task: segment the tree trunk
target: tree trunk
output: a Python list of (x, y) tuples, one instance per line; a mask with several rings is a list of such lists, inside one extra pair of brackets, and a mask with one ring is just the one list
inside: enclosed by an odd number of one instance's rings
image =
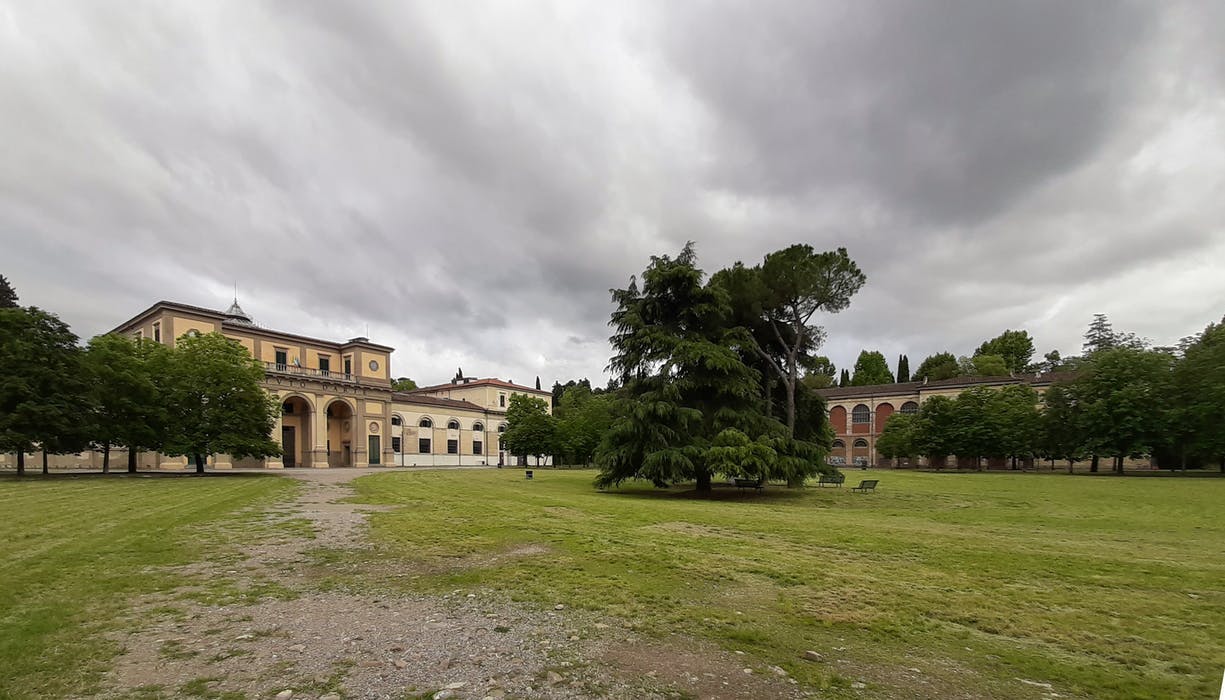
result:
[(703, 493), (710, 493), (712, 489), (711, 476), (710, 472), (704, 469), (698, 471), (696, 477), (696, 491)]
[(129, 446), (127, 466), (127, 472), (133, 474), (137, 472), (137, 451), (133, 448)]
[(1097, 454), (1093, 454), (1091, 458), (1090, 471), (1092, 473), (1097, 473), (1099, 465), (1099, 457)]
[(103, 448), (103, 457), (102, 472), (105, 474), (109, 472), (110, 454), (111, 446), (109, 441), (104, 443)]
[(1072, 459), (1068, 459), (1068, 473), (1073, 475), (1074, 471), (1074, 460)]
[(787, 390), (787, 416), (788, 437), (794, 438), (796, 415), (796, 403), (795, 399), (796, 389), (796, 382), (794, 361), (789, 369), (789, 376), (785, 385)]
[(195, 454), (194, 457), (196, 469), (196, 474), (202, 474), (205, 472), (204, 465), (204, 455), (200, 454)]
[(1011, 468), (1012, 470), (1016, 470), (1018, 469), (1017, 464), (1017, 457), (1018, 456), (1014, 455), (1011, 458)]
[(1115, 470), (1117, 474), (1122, 475), (1124, 471), (1124, 455), (1118, 455), (1115, 459)]
[(25, 459), (24, 446), (19, 446), (17, 453), (17, 476), (24, 476), (25, 470)]
[(1180, 463), (1181, 471), (1185, 473), (1187, 468), (1187, 455), (1186, 446), (1187, 445), (1183, 444), (1180, 449)]
[(45, 445), (42, 450), (42, 474), (45, 475), (49, 474), (48, 461), (48, 454)]

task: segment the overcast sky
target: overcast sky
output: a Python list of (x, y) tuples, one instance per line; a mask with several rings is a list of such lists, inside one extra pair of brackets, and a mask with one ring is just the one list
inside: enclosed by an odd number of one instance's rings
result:
[(608, 358), (609, 287), (622, 286), (656, 254), (674, 254), (691, 239), (707, 272), (798, 242), (848, 249), (869, 280), (846, 312), (819, 320), (830, 332), (825, 351), (841, 369), (865, 347), (917, 362), (933, 351), (969, 354), (980, 341), (1010, 327), (1030, 330), (1040, 349), (1076, 353), (1092, 313), (1107, 313), (1117, 327), (1169, 344), (1225, 313), (1225, 2), (1140, 2), (596, 2), (75, 2), (0, 0), (0, 267), (26, 303), (57, 311), (83, 338), (108, 330), (161, 298), (223, 310), (233, 296), (265, 327), (334, 339), (363, 335), (396, 347), (392, 372), (426, 383), (448, 380), (455, 370), (531, 383), (601, 375)]

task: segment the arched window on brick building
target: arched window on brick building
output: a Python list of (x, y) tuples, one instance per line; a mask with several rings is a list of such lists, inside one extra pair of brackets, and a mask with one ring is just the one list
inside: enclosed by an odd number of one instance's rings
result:
[(919, 408), (918, 404), (913, 401), (908, 401), (903, 403), (899, 411), (904, 414), (910, 414), (912, 415), (918, 412)]
[(871, 411), (867, 405), (859, 404), (854, 407), (852, 411), (852, 424), (869, 424), (871, 421)]

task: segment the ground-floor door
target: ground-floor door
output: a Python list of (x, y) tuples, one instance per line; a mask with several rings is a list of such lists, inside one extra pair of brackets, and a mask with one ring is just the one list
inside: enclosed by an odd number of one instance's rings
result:
[(381, 462), (381, 455), (380, 436), (376, 435), (368, 435), (368, 464), (373, 465), (379, 465)]
[(282, 432), (281, 441), (283, 453), (283, 465), (288, 468), (296, 467), (296, 443), (295, 428), (286, 426), (282, 428)]

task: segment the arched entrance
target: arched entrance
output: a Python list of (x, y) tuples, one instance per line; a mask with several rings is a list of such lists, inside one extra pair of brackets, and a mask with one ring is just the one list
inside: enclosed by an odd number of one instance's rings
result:
[(311, 404), (302, 396), (289, 396), (283, 400), (281, 407), (281, 429), (280, 442), (283, 453), (282, 461), (286, 468), (303, 467), (310, 467), (313, 442), (313, 437), (311, 433), (312, 417)]
[(868, 450), (868, 443), (864, 438), (854, 439), (852, 446), (852, 459), (854, 466), (863, 467), (869, 465)]
[(353, 416), (352, 408), (342, 400), (335, 400), (326, 407), (326, 427), (328, 462), (328, 467), (353, 467), (353, 448), (352, 437), (354, 433)]

